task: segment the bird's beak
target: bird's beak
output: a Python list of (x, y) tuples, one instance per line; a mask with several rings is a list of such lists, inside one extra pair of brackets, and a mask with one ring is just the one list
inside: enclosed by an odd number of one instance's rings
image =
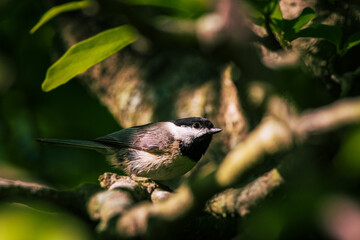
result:
[(212, 128), (208, 130), (208, 133), (213, 134), (215, 134), (222, 131), (222, 129), (218, 128)]

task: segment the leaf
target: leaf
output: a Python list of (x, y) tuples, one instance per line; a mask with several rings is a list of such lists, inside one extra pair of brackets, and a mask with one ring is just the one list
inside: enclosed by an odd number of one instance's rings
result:
[(320, 24), (313, 24), (295, 34), (295, 38), (303, 37), (316, 38), (320, 38), (328, 41), (332, 43), (339, 49), (340, 43), (342, 36), (342, 32), (340, 28), (341, 27), (328, 25)]
[(354, 177), (358, 178), (360, 173), (360, 160), (359, 162), (360, 154), (359, 142), (360, 140), (360, 127), (355, 127), (345, 136), (344, 140), (341, 145), (336, 156), (335, 155), (334, 162), (337, 169), (343, 173), (348, 177)]
[(357, 33), (352, 34), (347, 40), (344, 45), (344, 47), (342, 51), (342, 55), (343, 55), (349, 50), (353, 47), (359, 44), (360, 44), (360, 32), (355, 32)]
[(128, 4), (137, 5), (141, 5), (159, 7), (175, 10), (181, 13), (186, 13), (186, 15), (190, 17), (195, 16), (201, 15), (202, 14), (209, 10), (210, 6), (209, 2), (205, 0), (152, 0), (121, 0)]
[(254, 24), (261, 26), (265, 25), (264, 24), (264, 20), (265, 18), (263, 14), (255, 8), (251, 2), (245, 1), (243, 2), (246, 13), (252, 20)]
[(41, 18), (37, 23), (30, 31), (31, 35), (32, 34), (43, 25), (50, 20), (61, 13), (86, 8), (91, 6), (91, 1), (87, 0), (82, 1), (72, 2), (71, 2), (56, 6), (47, 11)]
[(275, 26), (283, 31), (283, 35), (286, 40), (291, 41), (295, 39), (296, 37), (295, 38), (296, 33), (300, 31), (303, 27), (313, 19), (314, 19), (316, 15), (314, 10), (308, 7), (303, 9), (302, 13), (296, 18), (291, 20), (285, 20), (287, 19), (280, 20), (274, 19)]
[(278, 5), (277, 3), (273, 11), (270, 16), (272, 19), (283, 20), (283, 17), (279, 3)]
[(303, 27), (313, 19), (314, 19), (316, 15), (314, 10), (311, 8), (308, 7), (304, 9), (298, 18), (296, 18), (296, 20), (293, 26), (292, 25), (292, 29), (296, 32), (300, 31), (302, 27)]
[(78, 43), (69, 48), (65, 54), (49, 68), (46, 74), (46, 77), (42, 85), (43, 91), (49, 91), (67, 82), (72, 78), (86, 70), (97, 63), (107, 58), (136, 40), (137, 34), (134, 28), (128, 25), (123, 26), (114, 28), (102, 32), (96, 35)]
[(264, 27), (265, 26), (265, 22), (266, 16), (270, 16), (271, 19), (277, 19), (281, 20), (282, 19), (282, 15), (279, 4), (278, 5), (278, 0), (246, 0), (248, 1), (243, 1), (246, 13), (252, 20), (254, 24)]
[(255, 10), (260, 12), (263, 15), (270, 15), (274, 10), (278, 4), (279, 1), (277, 0), (248, 0), (247, 2), (251, 5), (252, 5)]

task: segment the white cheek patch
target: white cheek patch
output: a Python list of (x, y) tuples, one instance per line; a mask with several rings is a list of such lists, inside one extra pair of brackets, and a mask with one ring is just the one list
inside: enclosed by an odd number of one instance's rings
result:
[(195, 129), (191, 127), (182, 126), (178, 126), (170, 122), (168, 123), (167, 124), (168, 130), (171, 132), (176, 140), (181, 140), (186, 143), (191, 143), (193, 140), (194, 139), (201, 136), (205, 134), (206, 132), (205, 130), (201, 130)]

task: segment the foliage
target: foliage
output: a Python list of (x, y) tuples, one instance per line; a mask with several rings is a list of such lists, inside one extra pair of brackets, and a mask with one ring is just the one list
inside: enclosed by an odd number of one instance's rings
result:
[[(43, 150), (36, 144), (35, 139), (41, 137), (59, 136), (60, 137), (93, 138), (119, 129), (118, 124), (105, 108), (75, 81), (61, 89), (46, 95), (42, 94), (40, 86), (47, 68), (51, 63), (53, 55), (53, 49), (57, 47), (54, 28), (49, 24), (42, 27), (36, 34), (30, 35), (28, 32), (31, 26), (44, 11), (44, 6), (38, 2), (23, 0), (15, 2), (11, 1), (1, 6), (0, 31), (1, 41), (0, 50), (0, 167), (2, 177), (16, 178), (20, 175), (27, 178), (36, 178), (55, 186), (74, 187), (83, 182), (97, 182), (97, 176), (107, 170), (111, 170), (105, 162), (101, 161), (101, 155), (78, 151), (79, 152), (65, 151), (58, 152), (56, 148)], [(83, 169), (82, 174), (79, 174), (79, 169)]]
[(91, 2), (88, 0), (83, 0), (85, 1), (71, 2), (67, 3), (57, 6), (54, 7), (49, 10), (43, 15), (39, 21), (30, 31), (31, 34), (35, 33), (40, 27), (53, 18), (58, 15), (65, 12), (77, 10), (87, 8), (91, 6)]
[(317, 38), (326, 40), (335, 45), (339, 55), (343, 55), (353, 47), (359, 44), (360, 36), (358, 32), (353, 34), (347, 38), (344, 38), (341, 28), (335, 25), (329, 25), (313, 23), (309, 24), (316, 16), (315, 12), (311, 7), (304, 8), (300, 15), (296, 18), (291, 20), (283, 19), (281, 11), (277, 0), (268, 0), (261, 1), (248, 1), (253, 7), (257, 14), (254, 14), (254, 22), (264, 27), (268, 20), (272, 28), (277, 34), (283, 44), (287, 45), (295, 39), (304, 37), (309, 38)]
[[(30, 239), (37, 240), (47, 240), (51, 239), (56, 240), (66, 239), (73, 240), (88, 240), (92, 239), (91, 233), (87, 227), (79, 220), (70, 215), (64, 214), (58, 216), (47, 214), (44, 212), (36, 212), (26, 207), (7, 204), (0, 204), (0, 238), (6, 240)], [(21, 231), (18, 231), (20, 227)]]
[(42, 89), (45, 91), (49, 91), (65, 83), (75, 76), (85, 71), (92, 66), (112, 55), (129, 44), (135, 41), (136, 37), (136, 31), (130, 26), (122, 26), (116, 28), (110, 29), (102, 32), (92, 37), (78, 43), (74, 45), (56, 62), (48, 69), (45, 80), (42, 85)]
[[(282, 45), (287, 46), (294, 40), (298, 38), (317, 38), (326, 40), (335, 45), (339, 55), (344, 55), (353, 47), (360, 44), (360, 34), (357, 32), (345, 38), (340, 27), (315, 23), (309, 24), (316, 16), (315, 11), (310, 8), (304, 8), (302, 12), (297, 18), (289, 20), (283, 19), (278, 0), (249, 0), (248, 3), (252, 8), (251, 12), (255, 23), (265, 27), (268, 23), (271, 28), (277, 35)], [(110, 56), (136, 40), (135, 31), (129, 26), (122, 28), (116, 28), (106, 31), (74, 45), (55, 63), (48, 70), (44, 82), (42, 86), (44, 91), (49, 91), (68, 81), (75, 76), (83, 72), (92, 66)], [(127, 0), (126, 4), (151, 6), (156, 7), (174, 9), (176, 13), (171, 12), (165, 15), (171, 16), (175, 15), (180, 18), (199, 18), (211, 9), (202, 1), (170, 1), (154, 0), (150, 1), (132, 0)], [(33, 33), (45, 23), (57, 15), (64, 12), (91, 7), (91, 1), (87, 0), (84, 1), (67, 3), (59, 6), (54, 7), (47, 11), (30, 32)], [(82, 61), (76, 61), (76, 59), (82, 59)]]
[(124, 0), (124, 3), (125, 2), (132, 5), (153, 6), (154, 7), (167, 8), (171, 10), (172, 10), (176, 11), (172, 13), (176, 16), (183, 18), (195, 18), (200, 16), (208, 11), (208, 4), (206, 0), (182, 0), (174, 1), (154, 0)]

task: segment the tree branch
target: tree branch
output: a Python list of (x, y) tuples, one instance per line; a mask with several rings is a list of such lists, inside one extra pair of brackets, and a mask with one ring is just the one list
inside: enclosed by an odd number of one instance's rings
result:
[(19, 202), (27, 202), (35, 200), (48, 201), (79, 215), (83, 217), (87, 216), (86, 204), (88, 199), (95, 193), (101, 190), (99, 186), (88, 184), (83, 185), (75, 190), (76, 191), (59, 190), (43, 185), (35, 183), (30, 183), (17, 180), (10, 180), (0, 178), (0, 199), (4, 201)]
[[(206, 203), (213, 195), (237, 184), (244, 182), (246, 175), (265, 161), (267, 156), (286, 151), (294, 145), (302, 143), (314, 133), (322, 133), (333, 129), (360, 121), (360, 98), (347, 99), (322, 108), (297, 115), (288, 104), (279, 97), (273, 96), (268, 99), (268, 114), (254, 131), (240, 144), (230, 151), (218, 168), (214, 163), (205, 165), (174, 193), (170, 193), (152, 181), (136, 182), (128, 177), (106, 174), (100, 178), (101, 185), (110, 190), (102, 191), (93, 187), (80, 188), (74, 191), (61, 191), (40, 185), (8, 180), (0, 180), (1, 198), (8, 200), (40, 199), (47, 200), (72, 209), (75, 207), (80, 209), (88, 203), (87, 211), (93, 220), (100, 220), (98, 230), (108, 236), (125, 237), (149, 237), (170, 236), (178, 231), (180, 224), (190, 220), (192, 216), (200, 214), (204, 208)], [(260, 201), (284, 182), (277, 170), (273, 169), (253, 182), (240, 189), (233, 189), (217, 195), (207, 205), (207, 210), (219, 215), (233, 214), (245, 215)], [(146, 202), (136, 202), (146, 199), (152, 199), (152, 195), (158, 191), (166, 197), (154, 203)], [(161, 228), (169, 231), (157, 231)], [(323, 116), (329, 117), (323, 120)]]
[[(244, 176), (263, 162), (265, 156), (285, 151), (295, 144), (303, 143), (306, 139), (297, 137), (299, 136), (299, 129), (303, 129), (304, 132), (300, 134), (306, 136), (314, 130), (308, 132), (308, 128), (297, 128), (295, 123), (298, 123), (300, 118), (302, 123), (305, 116), (309, 116), (308, 113), (298, 116), (288, 111), (284, 112), (280, 105), (282, 104), (286, 108), (288, 104), (277, 97), (269, 99), (269, 108), (275, 111), (263, 119), (259, 126), (251, 133), (246, 140), (229, 153), (221, 164), (218, 169), (214, 166), (209, 165), (202, 168), (197, 175), (190, 178), (187, 184), (182, 185), (173, 196), (166, 201), (155, 204), (146, 203), (137, 205), (116, 219), (116, 233), (121, 236), (130, 237), (138, 236), (157, 237), (156, 232), (151, 231), (161, 224), (162, 227), (173, 226), (174, 222), (181, 222), (189, 218), (203, 209), (205, 202), (214, 194), (244, 181)], [(240, 199), (245, 200), (244, 205), (240, 205), (237, 211), (241, 215), (247, 213), (249, 207), (256, 203), (258, 199), (262, 199), (270, 192), (275, 189), (283, 182), (277, 171), (273, 170), (266, 175), (246, 187), (244, 192), (241, 191)], [(311, 116), (318, 116), (319, 112), (327, 116), (337, 114), (337, 121), (332, 121), (326, 124), (326, 129), (319, 125), (321, 131), (330, 131), (336, 126), (342, 126), (360, 121), (360, 116), (352, 114), (351, 111), (339, 111), (339, 107), (348, 109), (348, 106), (355, 111), (360, 107), (360, 98), (344, 100), (339, 103), (313, 111)], [(249, 195), (248, 189), (254, 191), (253, 195)], [(225, 197), (233, 194), (225, 193)], [(256, 189), (257, 184), (263, 185)], [(272, 106), (275, 103), (278, 107)], [(305, 119), (312, 120), (306, 117)]]
[(238, 215), (240, 216), (244, 216), (250, 212), (252, 208), (258, 205), (258, 203), (265, 199), (268, 195), (276, 189), (283, 184), (284, 180), (277, 170), (278, 169), (273, 169), (242, 188), (231, 188), (224, 191), (216, 195), (206, 203), (206, 211), (217, 216), (227, 217), (227, 215), (234, 216)]

